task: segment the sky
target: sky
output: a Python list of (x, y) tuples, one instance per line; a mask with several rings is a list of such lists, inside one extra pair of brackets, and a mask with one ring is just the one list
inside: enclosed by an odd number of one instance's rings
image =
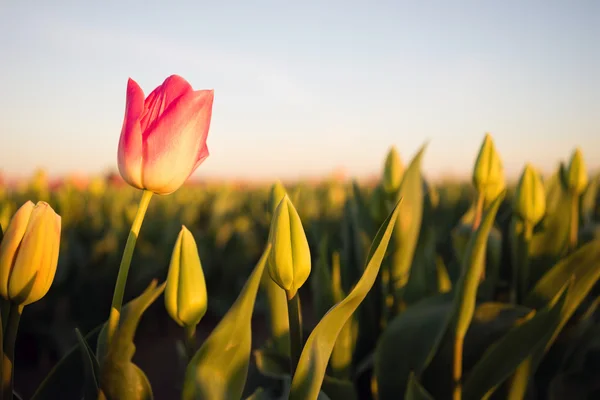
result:
[(183, 1), (2, 1), (0, 8), (0, 170), (8, 176), (27, 176), (41, 166), (52, 176), (75, 172), (94, 174), (117, 169), (117, 149), (124, 113), (127, 78), (133, 78), (147, 94), (172, 74), (180, 74), (196, 89), (214, 89), (215, 97), (208, 141), (210, 155), (193, 176), (241, 179), (286, 179), (325, 175), (341, 167), (351, 176), (362, 177), (380, 173), (389, 148), (395, 145), (406, 164), (426, 141), (423, 169), (431, 177), (468, 176), (486, 131), (492, 134), (509, 178), (517, 177), (526, 161), (545, 172), (552, 171), (560, 160), (567, 161), (576, 145), (582, 148), (589, 169), (600, 168), (600, 1), (382, 1)]

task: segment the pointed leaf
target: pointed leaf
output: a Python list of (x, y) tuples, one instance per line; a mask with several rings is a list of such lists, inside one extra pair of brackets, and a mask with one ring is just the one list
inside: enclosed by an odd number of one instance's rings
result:
[(75, 329), (78, 341), (80, 346), (83, 362), (85, 379), (84, 380), (84, 398), (92, 399), (97, 398), (99, 389), (99, 372), (100, 368), (98, 362), (88, 344), (81, 334), (79, 329)]
[(411, 161), (402, 179), (398, 193), (398, 198), (402, 198), (402, 203), (392, 236), (390, 249), (391, 275), (392, 285), (398, 296), (400, 290), (404, 288), (409, 280), (410, 270), (420, 232), (422, 220), (424, 204), (423, 182), (421, 174), (421, 162), (426, 147), (425, 143)]
[(573, 289), (569, 291), (565, 305), (562, 310), (561, 321), (549, 343), (547, 344), (546, 349), (550, 347), (557, 335), (592, 289), (600, 277), (600, 238), (586, 244), (551, 268), (538, 282), (525, 300), (525, 305), (534, 308), (541, 308), (557, 295), (566, 281), (574, 277)]
[[(80, 344), (76, 343), (62, 358), (53, 368), (36, 390), (31, 400), (49, 400), (61, 398), (69, 399), (71, 398), (78, 399), (82, 397), (83, 393), (83, 384), (85, 377), (84, 370), (81, 366)], [(85, 336), (85, 340), (92, 343), (97, 340), (98, 335), (104, 324), (102, 324), (91, 331)]]
[(406, 389), (405, 400), (433, 400), (433, 398), (426, 390), (418, 381), (414, 374), (415, 373), (411, 373), (409, 377), (407, 391)]
[(567, 291), (566, 283), (559, 294), (560, 297), (547, 307), (536, 313), (532, 311), (525, 321), (519, 324), (491, 346), (472, 369), (465, 383), (463, 395), (465, 399), (479, 400), (488, 396), (516, 370), (523, 361), (538, 348), (545, 345), (544, 336), (553, 331), (559, 322), (562, 308), (565, 303)]
[(119, 321), (119, 325), (107, 347), (106, 346), (106, 328), (101, 333), (98, 343), (98, 356), (100, 364), (100, 389), (109, 399), (116, 398), (126, 400), (133, 400), (152, 399), (153, 395), (147, 378), (141, 369), (131, 362), (135, 351), (133, 340), (141, 317), (146, 310), (164, 291), (166, 282), (157, 287), (157, 281), (153, 280), (145, 291), (138, 297), (127, 304), (127, 312), (123, 312)]
[(346, 298), (333, 307), (329, 311), (317, 325), (307, 340), (302, 352), (296, 371), (293, 378), (290, 399), (298, 399), (307, 400), (316, 399), (322, 384), (328, 362), (338, 334), (365, 297), (374, 284), (394, 228), (399, 209), (398, 203), (380, 229), (375, 238), (367, 259), (367, 265), (361, 278)]
[(474, 314), (477, 292), (481, 276), (485, 266), (485, 258), (488, 239), (489, 234), (492, 227), (499, 207), (504, 197), (504, 192), (494, 200), (486, 211), (484, 216), (479, 226), (471, 238), (464, 257), (462, 274), (457, 286), (454, 309), (455, 319), (455, 334), (460, 337), (464, 337)]
[(186, 372), (182, 396), (184, 400), (200, 398), (205, 399), (241, 399), (246, 381), (250, 357), (252, 337), (251, 322), (257, 293), (261, 279), (271, 247), (268, 245), (237, 299), (189, 363)]
[(409, 375), (413, 370), (418, 376), (422, 373), (433, 358), (443, 339), (451, 318), (451, 294), (443, 294), (430, 297), (412, 305), (403, 312), (392, 319), (381, 336), (377, 344), (374, 363), (374, 371), (377, 381), (379, 396), (380, 400), (393, 399), (398, 398), (398, 393), (404, 393), (407, 387)]

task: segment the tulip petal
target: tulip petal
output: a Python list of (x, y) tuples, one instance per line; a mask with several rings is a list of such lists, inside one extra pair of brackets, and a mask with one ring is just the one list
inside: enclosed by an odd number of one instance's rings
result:
[[(16, 303), (20, 304), (27, 300), (27, 304), (39, 300), (46, 293), (33, 293), (40, 284), (38, 281), (42, 280), (38, 274), (42, 274), (44, 269), (53, 267), (51, 263), (54, 252), (54, 227), (55, 215), (51, 207), (46, 202), (39, 202), (34, 208), (31, 214), (9, 281), (8, 290), (9, 298)], [(30, 298), (32, 294), (36, 298), (32, 301)]]
[(17, 252), (27, 228), (34, 206), (31, 201), (28, 201), (19, 208), (12, 218), (1, 242), (0, 249), (0, 293), (4, 298), (8, 298), (8, 286), (9, 278), (14, 268)]
[(195, 171), (203, 162), (209, 155), (210, 154), (206, 142), (204, 144), (199, 151), (196, 163), (188, 176), (188, 179)]
[(44, 264), (40, 266), (34, 285), (31, 291), (32, 295), (23, 305), (27, 305), (37, 301), (44, 297), (48, 292), (54, 280), (57, 268), (60, 244), (61, 226), (61, 217), (53, 211), (51, 207), (48, 207), (50, 213), (47, 216), (50, 225), (48, 234), (49, 238), (49, 242)]
[(205, 90), (187, 93), (177, 99), (166, 109), (161, 117), (145, 136), (143, 155), (143, 184), (145, 188), (159, 194), (168, 194), (178, 189), (194, 171), (198, 164), (198, 155), (202, 154), (202, 148), (205, 144), (209, 129), (212, 114), (213, 90)]
[(137, 83), (133, 79), (128, 79), (127, 95), (125, 115), (118, 147), (118, 166), (120, 174), (126, 182), (135, 187), (142, 189), (142, 132), (140, 126), (140, 117), (144, 109), (144, 93)]
[(152, 126), (160, 117), (169, 106), (172, 103), (180, 97), (185, 94), (193, 91), (191, 85), (183, 78), (177, 75), (171, 75), (147, 97), (144, 103), (144, 111), (140, 119), (140, 124), (142, 132), (146, 132), (151, 130)]

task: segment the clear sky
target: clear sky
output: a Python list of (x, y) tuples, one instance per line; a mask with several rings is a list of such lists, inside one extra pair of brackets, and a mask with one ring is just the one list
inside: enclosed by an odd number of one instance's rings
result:
[(181, 74), (196, 89), (215, 89), (213, 117), (208, 143), (211, 155), (194, 175), (250, 178), (291, 177), (326, 174), (341, 166), (357, 177), (379, 172), (389, 146), (396, 145), (405, 163), (426, 140), (430, 141), (423, 165), (427, 175), (468, 175), (485, 132), (492, 133), (509, 176), (518, 174), (526, 160), (547, 172), (561, 159), (568, 159), (574, 146), (580, 145), (590, 168), (600, 167), (600, 1), (399, 1), (165, 1), (1, 1), (0, 6), (0, 170), (9, 175), (28, 175), (37, 167), (45, 167), (52, 176), (70, 172), (102, 172), (116, 167), (117, 148), (123, 116), (127, 78), (133, 77), (147, 94), (170, 74)]

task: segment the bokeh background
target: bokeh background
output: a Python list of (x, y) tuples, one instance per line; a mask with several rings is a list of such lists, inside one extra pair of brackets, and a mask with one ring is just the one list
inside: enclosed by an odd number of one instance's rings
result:
[[(482, 2), (468, 1), (289, 2), (125, 1), (88, 2), (62, 1), (3, 1), (0, 5), (0, 224), (5, 228), (13, 212), (27, 199), (49, 201), (64, 220), (59, 269), (48, 297), (26, 309), (17, 345), (16, 386), (26, 398), (63, 353), (75, 343), (74, 327), (87, 332), (106, 319), (120, 259), (140, 193), (122, 183), (116, 168), (116, 152), (124, 111), (126, 82), (130, 76), (148, 93), (172, 73), (182, 75), (196, 89), (215, 89), (215, 102), (208, 144), (211, 154), (185, 187), (171, 196), (153, 198), (135, 251), (126, 299), (139, 294), (153, 278), (165, 279), (171, 250), (182, 223), (196, 236), (209, 291), (209, 312), (200, 325), (199, 341), (206, 336), (232, 303), (264, 248), (269, 221), (266, 205), (269, 185), (276, 179), (284, 181), (303, 220), (312, 249), (317, 249), (323, 232), (341, 242), (341, 227), (349, 182), (354, 178), (368, 192), (379, 182), (386, 152), (394, 145), (406, 162), (425, 141), (430, 142), (422, 164), (426, 179), (437, 187), (439, 231), (449, 232), (468, 208), (473, 196), (469, 175), (485, 132), (490, 132), (502, 157), (508, 180), (513, 184), (527, 161), (547, 176), (579, 146), (592, 173), (600, 167), (600, 2), (527, 1)], [(173, 398), (179, 389), (175, 342), (182, 334), (157, 301), (145, 315), (139, 330), (135, 360), (148, 375), (158, 398)], [(259, 295), (255, 317), (255, 346), (264, 341), (264, 299)], [(305, 298), (308, 325), (311, 320), (310, 295)]]

